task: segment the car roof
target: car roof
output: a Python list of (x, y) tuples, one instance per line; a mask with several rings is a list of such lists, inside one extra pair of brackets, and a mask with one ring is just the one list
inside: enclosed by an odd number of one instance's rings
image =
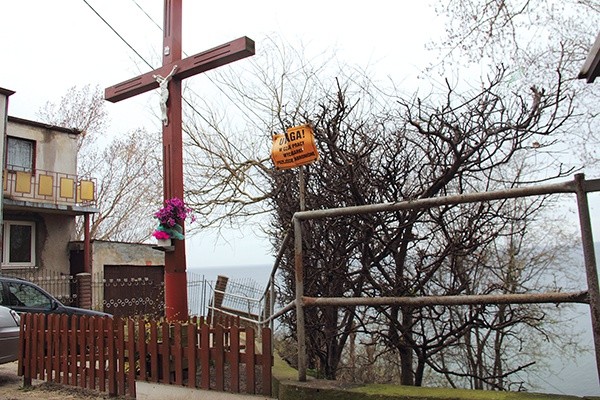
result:
[(0, 274), (0, 280), (10, 281), (21, 282), (34, 283), (22, 278), (3, 275)]

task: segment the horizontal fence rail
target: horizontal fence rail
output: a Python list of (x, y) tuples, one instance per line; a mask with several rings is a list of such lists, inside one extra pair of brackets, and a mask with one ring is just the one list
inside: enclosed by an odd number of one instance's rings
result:
[(111, 395), (136, 397), (135, 380), (155, 382), (212, 390), (254, 394), (271, 395), (271, 371), (272, 361), (270, 328), (263, 328), (261, 332), (262, 343), (257, 344), (254, 330), (236, 326), (226, 327), (221, 326), (211, 327), (201, 318), (188, 323), (168, 323), (164, 321), (124, 318), (71, 317), (63, 315), (25, 314), (21, 320), (21, 338), (18, 371), (28, 385), (35, 379), (107, 392)]

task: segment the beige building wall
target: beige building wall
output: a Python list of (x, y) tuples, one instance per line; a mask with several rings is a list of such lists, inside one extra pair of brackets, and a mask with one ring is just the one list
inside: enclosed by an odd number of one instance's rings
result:
[[(3, 264), (1, 269), (15, 273), (27, 270), (70, 274), (70, 261), (69, 242), (75, 238), (76, 217), (74, 212), (67, 211), (66, 207), (60, 209), (54, 205), (52, 199), (36, 198), (37, 188), (37, 175), (43, 171), (54, 173), (59, 173), (63, 176), (72, 178), (74, 183), (77, 170), (77, 143), (80, 131), (68, 129), (9, 116), (2, 120), (6, 122), (6, 136), (30, 140), (35, 142), (34, 159), (35, 175), (33, 173), (30, 188), (31, 192), (24, 195), (13, 192), (15, 172), (6, 172), (8, 183), (5, 181), (4, 202), (4, 216), (3, 221), (28, 222), (35, 222), (35, 249), (34, 266), (20, 266)], [(2, 150), (2, 156), (6, 151)]]
[[(61, 214), (51, 214), (21, 211), (9, 211), (5, 211), (4, 220), (9, 221), (31, 221), (35, 222), (36, 245), (35, 264), (34, 269), (60, 273), (68, 275), (70, 272), (70, 262), (69, 243), (72, 239), (75, 228), (75, 217), (71, 215)], [(31, 267), (12, 267), (5, 265), (1, 268), (7, 271), (16, 270), (31, 269)]]
[[(0, 162), (3, 167), (4, 165), (4, 156), (5, 152), (4, 148), (7, 125), (8, 105), (9, 97), (15, 92), (10, 90), (0, 87)], [(0, 196), (0, 227), (1, 229), (3, 217), (3, 198), (4, 197)], [(2, 251), (2, 229), (0, 230), (0, 255)]]
[(70, 273), (70, 260), (69, 243), (73, 238), (75, 230), (75, 217), (63, 214), (41, 214), (42, 223), (39, 226), (38, 231), (41, 237), (38, 243), (41, 249), (39, 256), (37, 258), (41, 267), (48, 271), (57, 271), (69, 275)]
[(79, 131), (75, 130), (62, 129), (57, 132), (57, 128), (52, 126), (19, 119), (11, 116), (8, 121), (7, 135), (11, 136), (31, 140), (36, 142), (35, 160), (36, 170), (43, 170), (76, 175), (77, 171), (77, 142), (79, 135)]

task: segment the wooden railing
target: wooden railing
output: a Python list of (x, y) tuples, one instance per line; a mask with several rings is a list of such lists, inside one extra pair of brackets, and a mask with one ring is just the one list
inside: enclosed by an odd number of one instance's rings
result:
[(111, 395), (124, 395), (136, 398), (135, 381), (140, 380), (212, 390), (267, 395), (271, 395), (271, 331), (267, 327), (261, 330), (260, 343), (258, 347), (254, 330), (233, 326), (228, 328), (218, 325), (212, 329), (201, 318), (194, 323), (169, 323), (162, 321), (152, 321), (115, 318), (71, 317), (60, 315), (26, 314), (21, 318), (21, 340), (18, 369), (26, 385), (31, 384), (32, 378), (107, 392)]

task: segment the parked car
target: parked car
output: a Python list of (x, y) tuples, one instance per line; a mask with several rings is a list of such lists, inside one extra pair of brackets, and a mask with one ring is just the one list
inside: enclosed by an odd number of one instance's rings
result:
[(43, 289), (33, 283), (23, 279), (0, 276), (0, 305), (7, 307), (19, 313), (33, 313), (56, 314), (80, 315), (95, 316), (112, 316), (103, 312), (67, 306), (63, 304), (57, 299)]
[(0, 364), (8, 363), (16, 360), (18, 356), (19, 342), (19, 329), (20, 317), (15, 311), (6, 307), (0, 306)]

